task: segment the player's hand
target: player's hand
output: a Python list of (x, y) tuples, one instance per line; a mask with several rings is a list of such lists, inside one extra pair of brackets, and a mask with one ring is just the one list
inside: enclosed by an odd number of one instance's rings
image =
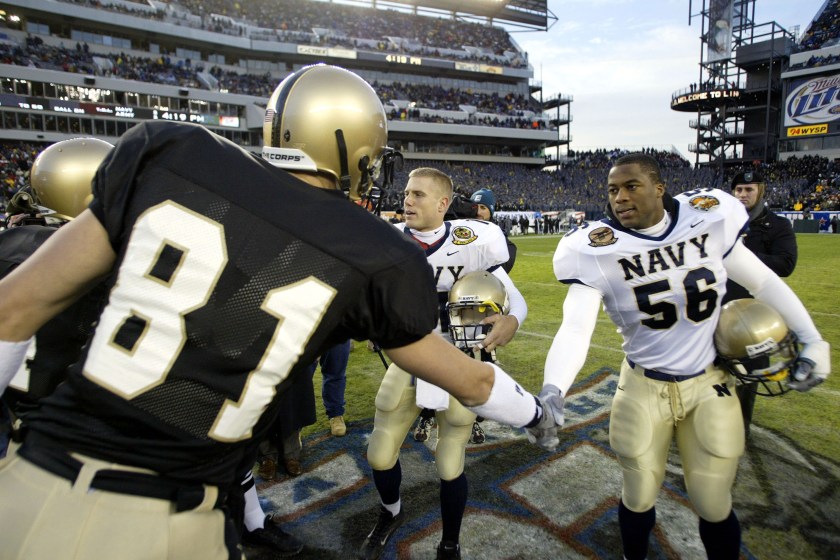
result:
[(830, 346), (824, 339), (820, 341), (804, 345), (798, 358), (794, 364), (792, 372), (788, 379), (787, 385), (792, 389), (802, 392), (806, 392), (820, 384), (826, 379), (830, 372), (831, 365), (830, 358)]
[(486, 351), (491, 352), (500, 346), (504, 346), (513, 339), (519, 327), (519, 323), (515, 316), (511, 315), (494, 314), (482, 320), (480, 324), (488, 324), (492, 326), (492, 329), (482, 341), (479, 346)]
[(538, 397), (543, 409), (543, 416), (537, 426), (525, 429), (529, 441), (549, 451), (554, 451), (559, 444), (559, 439), (557, 435), (558, 428), (562, 427), (564, 422), (564, 399), (559, 390), (556, 386), (549, 384), (544, 386)]

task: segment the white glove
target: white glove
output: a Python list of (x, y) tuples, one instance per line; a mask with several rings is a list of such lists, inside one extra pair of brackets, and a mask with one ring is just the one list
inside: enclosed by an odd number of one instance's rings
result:
[(13, 342), (0, 340), (0, 395), (3, 393), (22, 365), (26, 356), (27, 349), (35, 337), (19, 342)]
[(527, 436), (529, 441), (549, 451), (554, 451), (560, 443), (557, 434), (558, 428), (562, 427), (564, 422), (564, 399), (557, 387), (547, 383), (539, 393), (538, 398), (542, 406), (543, 412), (542, 418), (536, 426), (526, 429)]
[(787, 385), (792, 389), (802, 392), (806, 392), (820, 384), (826, 379), (830, 372), (831, 367), (830, 356), (830, 346), (824, 339), (816, 342), (804, 345), (797, 360), (794, 364), (792, 372), (788, 379)]

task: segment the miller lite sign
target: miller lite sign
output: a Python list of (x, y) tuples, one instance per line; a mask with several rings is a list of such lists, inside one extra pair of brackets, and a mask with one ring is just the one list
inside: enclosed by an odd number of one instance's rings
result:
[(813, 125), (833, 121), (840, 118), (840, 74), (816, 77), (800, 83), (792, 88), (786, 99), (785, 106), (785, 126), (789, 127), (799, 125)]

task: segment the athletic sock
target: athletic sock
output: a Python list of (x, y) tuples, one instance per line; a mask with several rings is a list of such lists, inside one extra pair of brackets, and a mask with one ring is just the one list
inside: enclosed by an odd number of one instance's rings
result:
[(618, 515), (625, 560), (644, 560), (647, 556), (649, 537), (655, 523), (655, 507), (640, 513), (631, 511), (620, 500)]
[(251, 532), (255, 530), (263, 528), (266, 515), (259, 501), (252, 474), (249, 471), (242, 483), (244, 491), (244, 510), (243, 521), (246, 531)]
[(740, 524), (732, 509), (729, 515), (724, 521), (713, 523), (700, 518), (699, 527), (700, 536), (709, 559), (720, 560), (737, 560), (740, 554), (741, 534)]
[(441, 516), (442, 520), (442, 541), (449, 541), (457, 544), (459, 540), (460, 529), (466, 505), (468, 493), (468, 482), (464, 472), (458, 477), (450, 481), (441, 480), (440, 491)]
[[(399, 459), (393, 468), (386, 470), (373, 470), (373, 478), (375, 486), (379, 494), (381, 502), (387, 506), (395, 504), (400, 501), (401, 469)], [(396, 512), (399, 513), (398, 507)]]

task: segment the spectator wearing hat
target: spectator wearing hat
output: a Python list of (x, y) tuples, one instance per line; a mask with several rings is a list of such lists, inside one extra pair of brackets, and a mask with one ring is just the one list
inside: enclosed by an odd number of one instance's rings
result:
[[(496, 198), (494, 194), (490, 189), (483, 188), (474, 192), (470, 197), (470, 201), (476, 205), (476, 214), (478, 219), (495, 223), (493, 216), (495, 210)], [(501, 266), (509, 275), (515, 262), (517, 247), (508, 237), (508, 232), (503, 228), (510, 256), (509, 260)]]
[[(777, 215), (768, 208), (765, 201), (766, 182), (763, 176), (755, 171), (745, 171), (738, 174), (731, 180), (731, 193), (742, 202), (748, 211), (750, 220), (748, 230), (742, 237), (745, 246), (749, 249), (766, 265), (780, 277), (788, 277), (795, 268), (798, 253), (795, 235), (788, 219)], [(736, 390), (741, 404), (746, 434), (749, 435), (750, 426), (756, 394), (752, 385), (739, 385)], [(734, 300), (754, 297), (745, 288), (728, 279), (726, 286), (726, 291), (722, 303)]]

